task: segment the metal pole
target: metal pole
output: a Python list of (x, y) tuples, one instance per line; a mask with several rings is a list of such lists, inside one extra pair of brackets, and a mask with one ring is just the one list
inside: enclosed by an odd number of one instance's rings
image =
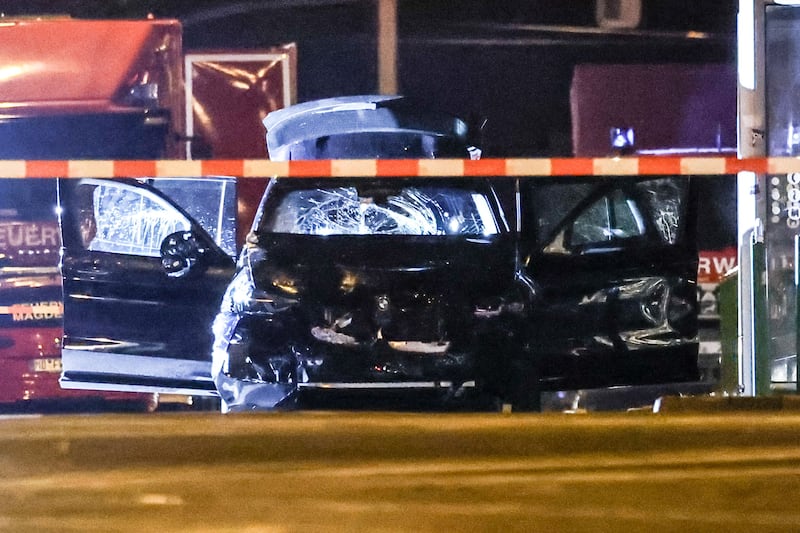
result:
[(800, 351), (800, 235), (795, 235), (794, 274), (795, 296), (795, 393), (800, 393), (800, 378), (798, 378), (798, 363)]
[(771, 391), (771, 359), (769, 341), (769, 320), (767, 300), (767, 281), (765, 244), (762, 239), (755, 237), (752, 242), (752, 280), (754, 344), (754, 367), (755, 396), (769, 395)]
[(397, 66), (397, 0), (377, 0), (378, 22), (378, 84), (380, 94), (394, 95), (398, 93)]

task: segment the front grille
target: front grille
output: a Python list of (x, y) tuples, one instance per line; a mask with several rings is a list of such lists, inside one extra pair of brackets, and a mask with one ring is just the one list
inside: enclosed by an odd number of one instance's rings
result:
[(395, 296), (382, 293), (350, 302), (346, 305), (325, 306), (319, 309), (317, 318), (311, 321), (313, 325), (328, 328), (336, 332), (353, 337), (361, 342), (369, 342), (377, 340), (398, 341), (422, 341), (429, 342), (446, 340), (447, 334), (445, 306), (436, 298), (419, 294)]

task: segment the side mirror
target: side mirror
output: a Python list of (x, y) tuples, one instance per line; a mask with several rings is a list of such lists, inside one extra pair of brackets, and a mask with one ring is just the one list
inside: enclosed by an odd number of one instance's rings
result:
[(199, 244), (193, 232), (189, 231), (180, 231), (168, 235), (162, 242), (160, 249), (160, 253), (162, 266), (169, 277), (181, 277), (189, 273), (201, 256), (204, 251)]

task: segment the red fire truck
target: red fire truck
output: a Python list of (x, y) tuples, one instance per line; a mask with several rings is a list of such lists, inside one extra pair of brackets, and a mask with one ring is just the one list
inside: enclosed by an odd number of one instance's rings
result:
[[(261, 119), (272, 110), (294, 103), (295, 45), (243, 52), (205, 51), (183, 53), (182, 28), (177, 20), (83, 20), (60, 17), (3, 19), (0, 32), (0, 160), (142, 159), (215, 157), (230, 158), (265, 157)], [(55, 178), (0, 178), (0, 404), (20, 403), (31, 405), (35, 400), (95, 399), (129, 400), (152, 407), (156, 404), (152, 396), (100, 391), (63, 390), (59, 385), (62, 317), (63, 307), (58, 263), (59, 249)], [(240, 220), (251, 220), (264, 184), (252, 182), (239, 189)]]

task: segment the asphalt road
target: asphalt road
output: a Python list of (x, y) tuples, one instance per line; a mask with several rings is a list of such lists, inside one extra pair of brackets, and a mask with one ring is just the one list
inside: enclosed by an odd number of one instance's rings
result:
[(676, 413), (577, 414), (333, 412), (322, 411), (257, 414), (175, 413), (9, 417), (0, 419), (0, 531), (104, 532), (479, 531), (663, 531), (783, 532), (800, 529), (800, 411), (743, 411), (708, 414)]

